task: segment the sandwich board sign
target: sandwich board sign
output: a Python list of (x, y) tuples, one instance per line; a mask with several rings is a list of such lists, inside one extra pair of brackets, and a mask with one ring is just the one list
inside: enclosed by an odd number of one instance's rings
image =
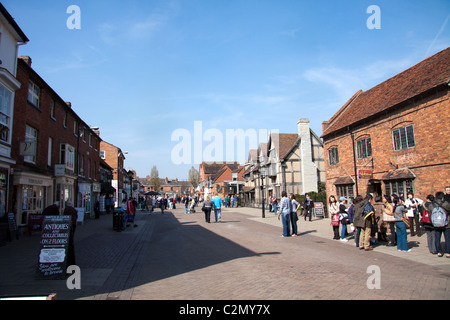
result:
[(66, 279), (67, 260), (67, 256), (69, 244), (69, 238), (71, 230), (72, 216), (45, 216), (42, 224), (41, 243), (40, 241), (41, 246), (37, 268), (37, 277), (41, 279)]

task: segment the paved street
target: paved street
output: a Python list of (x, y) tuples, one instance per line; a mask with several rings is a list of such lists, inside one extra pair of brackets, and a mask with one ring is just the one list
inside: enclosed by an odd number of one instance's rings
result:
[[(183, 207), (174, 210), (169, 210), (162, 216), (159, 209), (152, 214), (138, 211), (136, 221), (139, 226), (120, 232), (112, 231), (112, 215), (103, 215), (99, 220), (87, 219), (84, 225), (78, 225), (75, 239), (77, 264), (81, 269), (81, 290), (68, 290), (65, 280), (36, 280), (34, 275), (39, 249), (39, 235), (24, 236), (0, 248), (0, 270), (2, 275), (10, 275), (0, 280), (0, 295), (31, 295), (57, 293), (58, 299), (121, 300), (161, 299), (166, 300), (195, 299), (234, 300), (358, 299), (450, 299), (450, 259), (440, 258), (427, 253), (426, 236), (408, 238), (413, 249), (412, 253), (399, 253), (395, 248), (380, 246), (371, 252), (359, 251), (353, 244), (353, 239), (346, 243), (332, 240), (332, 231), (328, 220), (314, 218), (312, 222), (299, 221), (299, 237), (281, 238), (281, 224), (272, 213), (266, 213), (267, 219), (260, 218), (261, 210), (246, 208), (224, 209), (221, 223), (205, 223), (203, 212), (185, 215)], [(372, 273), (368, 273), (368, 266), (377, 266), (380, 271), (380, 289), (368, 289), (367, 282)]]

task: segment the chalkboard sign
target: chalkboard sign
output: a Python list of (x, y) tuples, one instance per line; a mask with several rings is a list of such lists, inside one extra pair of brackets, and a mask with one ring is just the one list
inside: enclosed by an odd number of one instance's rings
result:
[(314, 202), (314, 212), (316, 217), (321, 216), (319, 217), (323, 217), (325, 216), (324, 207), (323, 203), (319, 202)]
[(19, 238), (17, 230), (17, 226), (15, 218), (14, 213), (8, 213), (8, 221), (10, 233), (11, 235), (11, 239), (15, 236), (16, 239), (20, 239)]
[(45, 216), (43, 221), (41, 239), (41, 247), (39, 255), (37, 275), (40, 279), (65, 279), (67, 266), (67, 257), (71, 224), (71, 216)]

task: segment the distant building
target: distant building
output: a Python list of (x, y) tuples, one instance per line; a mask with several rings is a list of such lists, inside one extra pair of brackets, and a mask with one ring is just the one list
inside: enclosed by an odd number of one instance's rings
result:
[(344, 196), (351, 199), (360, 194), (373, 193), (379, 195), (388, 195), (397, 194), (405, 199), (407, 191), (412, 191), (417, 197), (425, 199), (428, 194), (433, 194), (437, 191), (443, 191), (445, 186), (450, 185), (450, 137), (448, 133), (450, 118), (449, 88), (450, 84), (450, 48), (448, 48), (366, 91), (359, 91), (327, 121), (323, 122), (323, 130), (322, 137), (324, 141), (326, 173), (326, 186), (328, 195)]

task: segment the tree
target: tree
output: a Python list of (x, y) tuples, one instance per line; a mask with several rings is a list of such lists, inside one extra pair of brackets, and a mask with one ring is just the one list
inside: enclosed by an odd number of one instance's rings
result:
[(194, 190), (198, 187), (199, 183), (199, 179), (200, 179), (198, 170), (197, 170), (192, 166), (190, 170), (189, 169), (188, 180), (190, 185), (192, 186)]
[(159, 178), (159, 174), (156, 166), (154, 165), (151, 170), (150, 177), (150, 185), (153, 187), (154, 191), (158, 192), (160, 191), (161, 183)]

